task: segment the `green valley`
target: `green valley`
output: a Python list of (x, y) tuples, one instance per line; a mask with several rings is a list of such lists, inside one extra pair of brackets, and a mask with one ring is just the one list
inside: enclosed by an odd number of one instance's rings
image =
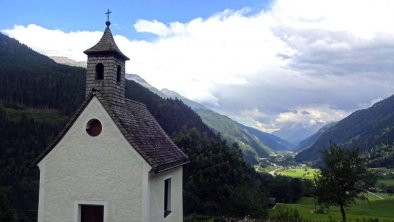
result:
[[(379, 222), (390, 222), (394, 221), (394, 213), (393, 209), (394, 203), (394, 197), (386, 194), (378, 194), (386, 198), (382, 199), (377, 199), (375, 196), (371, 195), (368, 196), (368, 200), (361, 200), (357, 201), (355, 205), (351, 206), (348, 211), (348, 217), (350, 220), (350, 222), (357, 222), (374, 220), (375, 222), (377, 218)], [(331, 207), (327, 209), (322, 208), (316, 205), (314, 198), (303, 198), (293, 204), (278, 204), (274, 209), (269, 212), (270, 218), (275, 218), (280, 212), (285, 211), (291, 209), (296, 209), (304, 220), (327, 221), (341, 221), (341, 214), (338, 208)]]
[(274, 173), (276, 173), (278, 175), (286, 176), (294, 178), (307, 179), (313, 179), (315, 175), (316, 174), (320, 171), (317, 169), (310, 168), (305, 166), (306, 167), (290, 168), (282, 168)]

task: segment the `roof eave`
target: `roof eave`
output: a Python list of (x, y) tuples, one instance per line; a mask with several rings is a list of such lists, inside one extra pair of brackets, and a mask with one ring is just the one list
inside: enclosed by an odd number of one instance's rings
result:
[(97, 51), (93, 49), (95, 47), (88, 49), (82, 52), (87, 55), (88, 55), (107, 53), (113, 53), (118, 55), (122, 58), (127, 61), (130, 60), (126, 55), (119, 51), (115, 50), (101, 51)]
[(163, 165), (159, 166), (157, 166), (151, 169), (151, 172), (154, 172), (156, 174), (162, 173), (168, 171), (182, 166), (187, 164), (191, 162), (189, 159), (184, 159), (186, 160), (183, 160), (179, 163), (172, 163), (168, 164), (168, 168), (165, 164), (164, 168)]

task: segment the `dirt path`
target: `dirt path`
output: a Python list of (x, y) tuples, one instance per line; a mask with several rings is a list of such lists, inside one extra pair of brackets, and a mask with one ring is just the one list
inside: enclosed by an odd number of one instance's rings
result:
[(269, 174), (273, 175), (271, 176), (276, 176), (275, 173), (277, 171), (283, 168), (284, 167), (280, 167), (276, 169), (269, 172)]
[(369, 195), (370, 194), (373, 195), (380, 199), (384, 199), (384, 198), (376, 194), (369, 191), (367, 191)]

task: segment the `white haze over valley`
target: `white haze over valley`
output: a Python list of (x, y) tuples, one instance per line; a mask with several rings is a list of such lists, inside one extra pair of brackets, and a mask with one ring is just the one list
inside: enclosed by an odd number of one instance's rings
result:
[[(139, 40), (116, 34), (115, 39), (119, 47), (132, 60), (127, 63), (127, 72), (138, 74), (156, 88), (168, 88), (244, 124), (269, 132), (299, 124), (308, 128), (317, 128), (330, 122), (340, 120), (355, 110), (368, 107), (377, 101), (391, 95), (394, 91), (394, 0), (276, 0), (268, 9), (258, 11), (249, 8), (224, 10), (207, 18), (197, 18), (185, 23), (178, 22), (164, 23), (158, 20), (146, 20), (130, 21), (130, 29), (134, 29), (138, 32), (152, 34), (152, 38), (145, 40)], [(86, 56), (82, 52), (98, 42), (105, 27), (103, 21), (103, 30), (65, 32), (61, 30), (48, 29), (37, 24), (23, 26), (17, 25), (1, 31), (41, 53), (52, 56), (66, 56), (77, 61), (86, 60)]]

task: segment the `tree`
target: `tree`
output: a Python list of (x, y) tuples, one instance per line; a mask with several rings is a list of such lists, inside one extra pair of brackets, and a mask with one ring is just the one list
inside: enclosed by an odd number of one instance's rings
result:
[(316, 195), (318, 203), (328, 206), (339, 206), (342, 216), (343, 222), (347, 222), (346, 215), (346, 208), (355, 203), (355, 199), (366, 199), (362, 194), (368, 188), (371, 177), (363, 160), (360, 156), (357, 150), (341, 148), (335, 144), (331, 144), (329, 148), (322, 153), (323, 164), (320, 168), (320, 174), (317, 175), (314, 180), (316, 187)]
[(10, 211), (7, 204), (5, 191), (4, 190), (1, 186), (0, 189), (0, 221), (5, 222), (10, 222), (14, 220), (13, 215)]
[(293, 194), (293, 198), (292, 202), (294, 202), (294, 203), (304, 195), (304, 185), (301, 180), (302, 179), (296, 178), (292, 178), (290, 182), (291, 190), (291, 191)]
[(219, 136), (202, 133), (195, 128), (190, 129), (184, 128), (179, 132), (172, 136), (173, 141), (189, 156), (191, 162), (183, 167), (184, 211), (186, 215), (196, 214), (220, 216), (236, 216), (244, 217), (249, 214), (252, 217), (261, 218), (266, 216), (267, 212), (267, 197), (264, 184), (258, 173), (243, 160), (241, 151), (236, 143), (230, 146)]

